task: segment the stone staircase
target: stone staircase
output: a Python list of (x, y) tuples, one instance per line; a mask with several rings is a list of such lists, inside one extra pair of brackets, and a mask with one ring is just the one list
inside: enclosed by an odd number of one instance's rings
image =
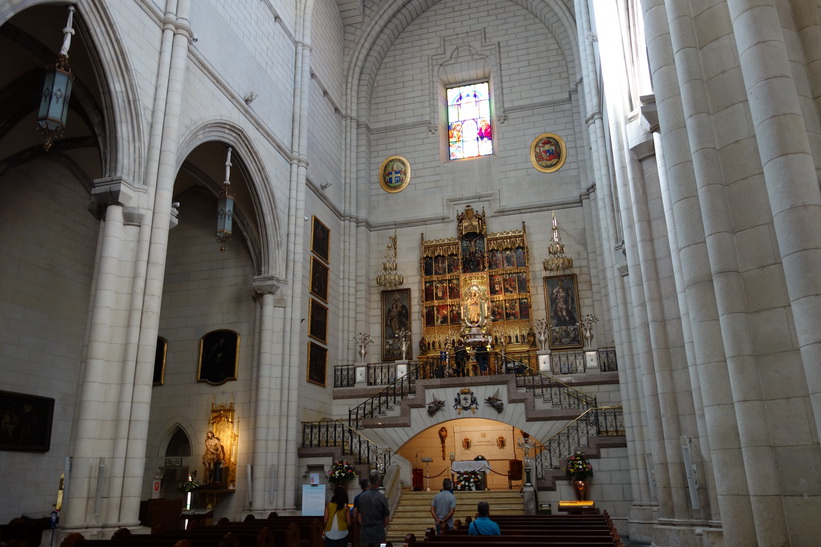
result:
[[(387, 530), (387, 539), (392, 542), (394, 546), (401, 546), (407, 534), (412, 533), (419, 539), (423, 538), (426, 529), (434, 527), (434, 522), (430, 512), (431, 501), (439, 490), (427, 492), (419, 491), (403, 490), (399, 504), (392, 514), (390, 524)], [(454, 518), (460, 520), (464, 523), (467, 516), (475, 517), (478, 502), (484, 500), (489, 503), (491, 516), (496, 515), (520, 515), (524, 513), (523, 499), (518, 489), (510, 490), (454, 491), (457, 503)]]

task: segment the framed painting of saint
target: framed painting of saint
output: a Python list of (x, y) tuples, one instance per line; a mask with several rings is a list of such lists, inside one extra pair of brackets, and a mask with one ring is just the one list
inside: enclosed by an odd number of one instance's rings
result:
[(544, 277), (548, 321), (549, 319), (549, 344), (551, 349), (563, 349), (580, 348), (583, 344), (578, 326), (579, 318), (579, 311), (577, 281), (575, 274)]
[(327, 328), (328, 308), (313, 299), (309, 299), (309, 336), (323, 343), (327, 343)]
[(313, 216), (312, 231), (311, 248), (312, 252), (322, 259), (325, 263), (329, 263), (330, 251), (330, 230), (315, 216)]
[[(402, 359), (401, 333), (404, 329), (407, 333), (409, 343), (411, 336), (411, 329), (410, 316), (411, 312), (410, 289), (383, 290), (381, 294), (382, 302), (382, 341), (382, 361), (394, 361)], [(405, 359), (412, 359), (412, 345), (408, 343)]]
[(50, 443), (55, 399), (38, 396), (12, 392), (0, 391), (0, 407), (3, 413), (3, 427), (0, 427), (0, 451), (39, 452), (48, 452), (50, 448)]
[(311, 341), (308, 347), (308, 356), (307, 381), (324, 387), (326, 383), (327, 349)]
[(311, 257), (310, 280), (310, 293), (325, 302), (328, 300), (328, 289), (329, 267), (324, 264), (315, 257)]
[(163, 385), (164, 381), (165, 368), (167, 351), (168, 344), (167, 340), (161, 337), (158, 337), (157, 342), (157, 346), (155, 352), (155, 361), (153, 375), (153, 385), (158, 386)]
[(204, 335), (200, 341), (200, 350), (198, 372), (198, 381), (205, 382), (214, 385), (220, 385), (228, 381), (237, 379), (237, 373), (240, 338), (237, 332), (230, 330), (215, 330)]

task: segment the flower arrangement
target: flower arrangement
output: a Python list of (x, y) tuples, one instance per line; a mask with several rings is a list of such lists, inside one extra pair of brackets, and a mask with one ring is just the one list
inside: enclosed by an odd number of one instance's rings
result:
[(457, 490), (476, 490), (480, 487), (481, 479), (480, 473), (476, 471), (466, 471), (464, 472), (460, 472), (456, 474), (456, 483), (455, 485)]
[(593, 469), (591, 464), (587, 460), (584, 454), (580, 452), (577, 452), (567, 458), (567, 462), (565, 467), (566, 475), (570, 477), (574, 480), (586, 480), (588, 477), (593, 475)]
[(340, 483), (349, 481), (355, 479), (356, 475), (355, 469), (345, 460), (338, 460), (331, 466), (327, 473), (329, 482), (333, 482)]
[(196, 482), (195, 478), (190, 478), (186, 482), (182, 483), (178, 486), (178, 490), (184, 492), (191, 492), (197, 489), (201, 486), (198, 482)]

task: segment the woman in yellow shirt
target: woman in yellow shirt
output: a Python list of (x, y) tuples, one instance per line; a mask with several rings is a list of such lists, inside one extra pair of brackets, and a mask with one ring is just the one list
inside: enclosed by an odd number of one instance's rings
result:
[(326, 547), (347, 547), (348, 543), (347, 537), (349, 528), (351, 524), (351, 515), (348, 509), (348, 495), (346, 489), (341, 486), (337, 486), (334, 491), (334, 494), (325, 509), (324, 516), (324, 534)]

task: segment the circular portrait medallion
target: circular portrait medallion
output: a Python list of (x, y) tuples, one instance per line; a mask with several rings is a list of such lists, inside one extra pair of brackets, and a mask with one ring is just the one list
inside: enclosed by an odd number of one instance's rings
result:
[(411, 177), (411, 168), (409, 163), (405, 158), (396, 155), (389, 157), (383, 161), (379, 169), (378, 175), (380, 184), (383, 190), (389, 193), (397, 193), (403, 190), (409, 184)]
[(566, 158), (566, 149), (564, 141), (558, 135), (550, 133), (545, 133), (540, 135), (532, 142), (530, 150), (530, 160), (535, 169), (544, 173), (550, 173), (556, 171), (562, 167)]

